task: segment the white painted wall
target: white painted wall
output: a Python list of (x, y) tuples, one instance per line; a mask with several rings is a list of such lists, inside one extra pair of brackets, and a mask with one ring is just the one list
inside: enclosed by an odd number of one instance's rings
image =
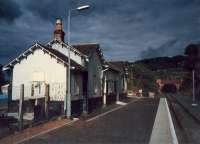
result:
[[(75, 61), (79, 64), (83, 66), (85, 66), (85, 62), (84, 57), (83, 59), (80, 55), (76, 54), (75, 53), (75, 52), (71, 50), (70, 53), (70, 55), (71, 59)], [(68, 56), (68, 48), (65, 46), (58, 43), (54, 43), (53, 45), (52, 43), (52, 48), (57, 50), (67, 56)]]
[(120, 94), (128, 92), (127, 91), (127, 80), (124, 75), (119, 74), (115, 73), (114, 73), (111, 71), (107, 71), (105, 72), (106, 78), (107, 80), (116, 81), (120, 82), (119, 83), (119, 89), (118, 89)]
[(71, 79), (71, 91), (72, 101), (76, 100), (83, 99), (83, 81), (82, 76), (79, 72), (79, 74), (75, 73), (72, 72)]
[(124, 79), (123, 75), (120, 75), (120, 84), (119, 88), (120, 86), (120, 91), (118, 92), (123, 93), (124, 91)]
[(105, 73), (107, 77), (107, 80), (118, 80), (118, 76), (120, 76), (118, 74), (111, 71), (106, 71), (106, 73)]
[(126, 79), (125, 75), (121, 75), (120, 78), (120, 93), (127, 93), (127, 77)]
[(99, 97), (102, 96), (102, 86), (101, 75), (102, 67), (99, 57), (96, 52), (92, 52), (94, 53), (92, 54), (90, 60), (89, 58), (88, 71), (88, 94), (89, 98), (95, 97)]
[(107, 81), (107, 86), (108, 84), (107, 88), (108, 90), (108, 94), (111, 93), (115, 93), (118, 91), (115, 91), (115, 86), (117, 90), (117, 85), (119, 81), (120, 75), (112, 71), (109, 70), (105, 72), (106, 79)]
[(31, 54), (26, 58), (22, 60), (14, 66), (13, 71), (12, 92), (12, 100), (16, 100), (19, 99), (20, 95), (20, 85), (23, 84), (25, 85), (25, 98), (30, 98), (31, 96), (31, 86), (32, 82), (35, 78), (34, 79), (35, 75), (39, 74), (41, 76), (37, 76), (42, 80), (44, 80), (45, 83), (50, 84), (50, 99), (53, 100), (64, 100), (64, 97), (66, 93), (66, 80), (67, 80), (66, 76), (66, 72), (67, 68), (62, 64), (57, 62), (57, 60), (49, 55), (43, 52), (42, 50), (38, 49), (39, 50), (35, 50), (33, 54)]

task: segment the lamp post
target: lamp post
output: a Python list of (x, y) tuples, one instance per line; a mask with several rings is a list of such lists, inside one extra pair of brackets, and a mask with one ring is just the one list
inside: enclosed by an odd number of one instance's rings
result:
[(105, 73), (109, 68), (109, 65), (104, 65), (105, 69), (101, 70), (101, 79), (102, 85), (101, 83), (102, 87), (103, 101), (103, 107), (107, 106), (106, 105), (106, 93), (107, 85), (106, 87), (107, 83), (107, 77)]
[(192, 102), (193, 100), (192, 106), (197, 106), (199, 104), (196, 103), (195, 96), (195, 70), (192, 70), (192, 74), (193, 84), (193, 97)]
[(80, 6), (75, 9), (69, 9), (68, 14), (68, 24), (67, 28), (68, 36), (67, 40), (68, 48), (68, 66), (67, 79), (68, 77), (67, 86), (67, 96), (65, 96), (64, 103), (64, 112), (68, 119), (69, 118), (71, 117), (71, 93), (70, 80), (71, 76), (70, 72), (71, 73), (70, 69), (71, 65), (70, 58), (70, 33), (71, 17), (71, 12), (74, 11), (81, 11), (89, 8), (91, 6), (87, 5), (82, 5), (84, 6)]

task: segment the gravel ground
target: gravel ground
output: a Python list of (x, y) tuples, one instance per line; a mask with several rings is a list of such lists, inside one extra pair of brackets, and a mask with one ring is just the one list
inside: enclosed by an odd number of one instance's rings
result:
[(179, 143), (182, 144), (199, 144), (200, 138), (200, 123), (196, 120), (186, 111), (183, 108), (180, 104), (178, 104), (176, 100), (169, 96), (169, 98), (171, 105), (171, 110), (176, 130), (176, 135), (177, 133)]

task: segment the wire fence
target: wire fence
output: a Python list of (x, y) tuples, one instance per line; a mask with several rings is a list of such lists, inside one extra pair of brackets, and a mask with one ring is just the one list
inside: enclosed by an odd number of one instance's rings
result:
[(64, 113), (64, 107), (63, 109), (64, 102), (63, 102), (67, 92), (66, 89), (66, 84), (64, 83), (51, 83), (47, 84), (43, 82), (33, 82), (29, 84), (15, 85), (13, 85), (7, 88), (9, 92), (8, 96), (9, 102), (8, 100), (9, 107), (7, 115), (9, 117), (15, 118), (15, 122), (9, 124), (14, 126), (15, 131), (16, 130), (21, 129), (30, 125), (34, 125), (37, 123), (62, 116)]
[[(24, 85), (24, 92), (23, 90), (24, 96), (24, 100), (34, 99), (45, 98), (45, 95), (49, 94), (50, 100), (51, 101), (63, 101), (66, 94), (66, 84), (62, 83), (49, 83), (51, 84), (39, 83), (40, 82), (36, 83)], [(19, 100), (21, 92), (21, 88), (20, 85), (16, 85), (18, 86), (12, 86), (12, 100)], [(49, 87), (48, 92), (47, 90), (47, 86)]]

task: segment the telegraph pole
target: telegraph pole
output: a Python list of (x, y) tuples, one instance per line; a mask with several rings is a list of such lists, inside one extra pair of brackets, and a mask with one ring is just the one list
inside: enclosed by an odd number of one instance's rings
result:
[(193, 101), (192, 106), (197, 106), (199, 104), (196, 103), (195, 90), (195, 70), (193, 68), (192, 72), (192, 76), (193, 86), (193, 94), (192, 103)]

